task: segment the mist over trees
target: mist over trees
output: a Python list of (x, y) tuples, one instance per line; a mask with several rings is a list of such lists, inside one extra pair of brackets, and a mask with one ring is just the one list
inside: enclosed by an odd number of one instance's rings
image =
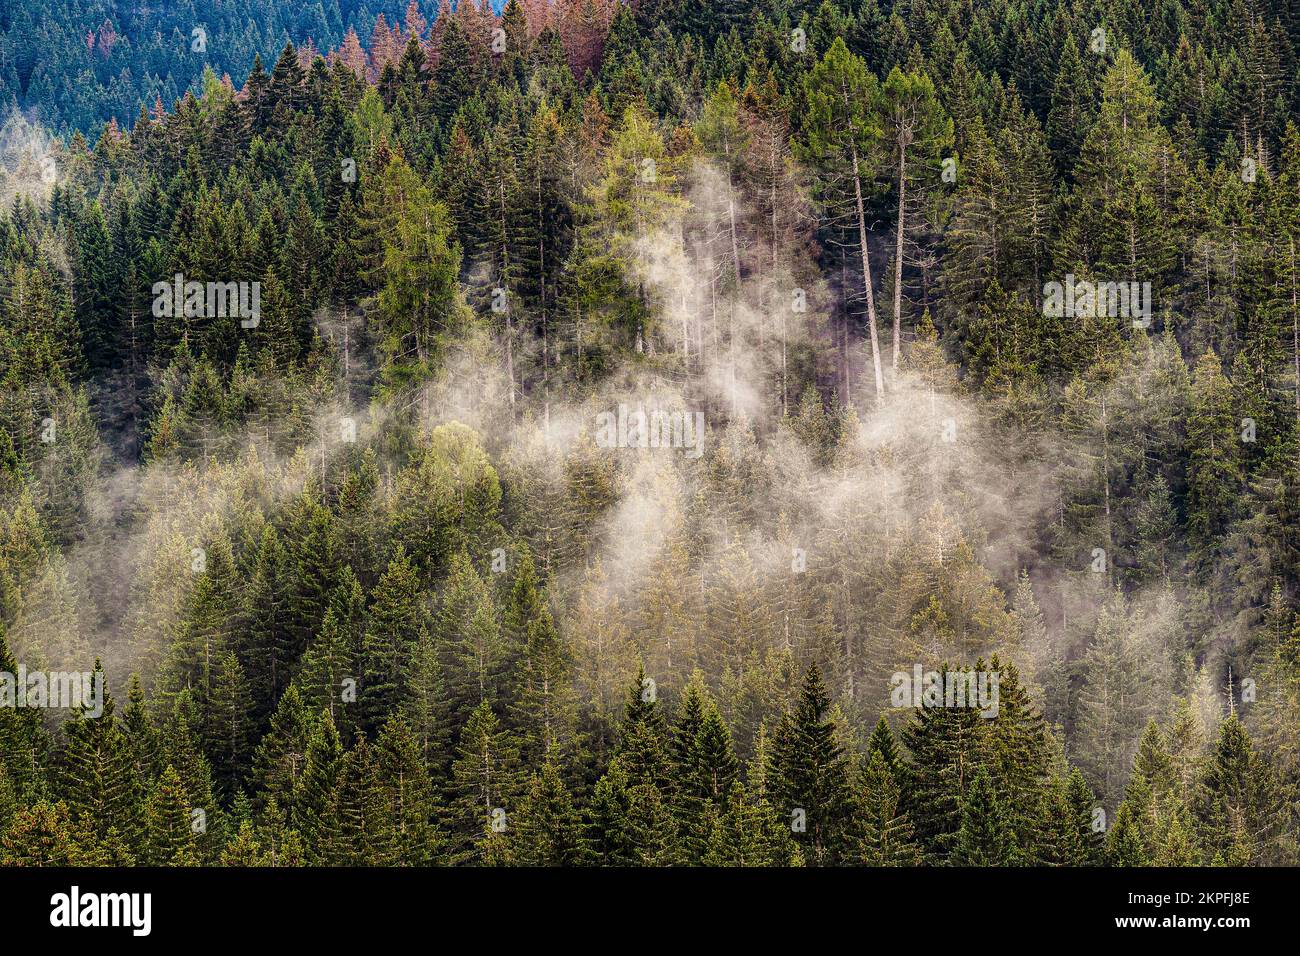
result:
[[(0, 587), (0, 767), (0, 863), (11, 865), (1021, 866), (1300, 864), (1300, 257), (1300, 15), (1284, 0), (1097, 2), (579, 0), (437, 3), (191, 3), (162, 10), (24, 0), (0, 13)], [(74, 708), (19, 703), (18, 676), (57, 671), (103, 678), (106, 697)], [(921, 698), (928, 678), (980, 686), (979, 707)]]

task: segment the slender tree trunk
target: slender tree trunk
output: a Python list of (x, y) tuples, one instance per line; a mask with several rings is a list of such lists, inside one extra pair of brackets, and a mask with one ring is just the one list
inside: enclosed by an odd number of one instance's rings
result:
[(1293, 359), (1296, 377), (1295, 388), (1295, 402), (1297, 421), (1300, 422), (1300, 299), (1297, 286), (1295, 239), (1291, 238), (1288, 243), (1290, 260), (1291, 290), (1291, 300), (1293, 319)]
[(344, 392), (346, 399), (350, 404), (350, 309), (345, 308), (344, 313)]
[(681, 295), (681, 327), (683, 364), (688, 375), (690, 371), (690, 334), (688, 300), (687, 293), (684, 286)]
[(1103, 453), (1104, 513), (1105, 519), (1106, 552), (1105, 559), (1108, 586), (1113, 586), (1112, 564), (1113, 540), (1110, 469), (1109, 427), (1107, 403), (1103, 393), (1101, 400), (1101, 414)]
[[(789, 305), (778, 306), (781, 316), (781, 402), (782, 416), (785, 417), (788, 413), (788, 318), (785, 310)], [(773, 172), (770, 181), (771, 241), (771, 281), (775, 284), (778, 271), (778, 229), (776, 183), (776, 176)], [(778, 295), (774, 301), (779, 301)]]
[(848, 405), (853, 406), (853, 394), (851, 385), (847, 343), (848, 337), (850, 302), (847, 259), (842, 255), (840, 259), (841, 269), (841, 283), (843, 316), (841, 332), (841, 342), (839, 346), (841, 359), (841, 372), (844, 400)]
[(737, 367), (735, 315), (735, 304), (734, 299), (730, 304), (729, 312), (730, 364), (730, 384), (732, 415), (734, 419), (738, 414)]
[(550, 402), (549, 379), (549, 322), (546, 274), (546, 255), (545, 222), (542, 197), (541, 167), (539, 162), (536, 179), (537, 193), (537, 203), (536, 210), (538, 229), (539, 275), (539, 289), (541, 310), (544, 423), (549, 429), (549, 410)]
[(901, 314), (903, 257), (905, 224), (906, 150), (900, 138), (899, 153), (898, 201), (893, 307), (894, 305), (893, 326), (893, 344), (891, 362), (892, 371), (897, 372), (901, 345)]
[(500, 249), (501, 276), (506, 297), (505, 308), (506, 360), (509, 383), (509, 405), (514, 412), (516, 387), (513, 348), (513, 320), (509, 298), (509, 283), (510, 271), (509, 251), (505, 240), (508, 229), (504, 178), (499, 177), (498, 188), (502, 243)]
[(861, 184), (859, 159), (855, 143), (851, 147), (853, 181), (863, 276), (863, 286), (867, 304), (869, 332), (875, 381), (875, 392), (878, 405), (884, 401), (884, 388), (873, 286), (869, 260), (867, 232), (865, 222), (865, 212)]

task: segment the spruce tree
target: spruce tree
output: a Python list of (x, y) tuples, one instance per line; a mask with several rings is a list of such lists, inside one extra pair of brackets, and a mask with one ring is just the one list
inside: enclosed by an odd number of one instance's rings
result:
[(548, 758), (543, 763), (540, 773), (535, 773), (515, 815), (509, 838), (508, 860), (515, 865), (538, 866), (571, 866), (583, 860), (583, 846), (580, 836), (579, 817), (572, 798), (564, 784), (559, 768), (553, 759)]
[(1282, 820), (1283, 795), (1279, 788), (1275, 772), (1266, 758), (1256, 752), (1247, 731), (1234, 712), (1221, 724), (1217, 741), (1209, 755), (1194, 803), (1202, 840), (1209, 854), (1227, 854), (1236, 849), (1254, 863), (1266, 863), (1277, 858), (1278, 850), (1273, 841)]
[(860, 783), (855, 799), (853, 826), (854, 846), (846, 852), (846, 858), (865, 866), (915, 866), (921, 863), (921, 851), (914, 839), (911, 825), (902, 809), (901, 791), (885, 755), (880, 750), (871, 750), (860, 775)]
[(434, 792), (419, 745), (410, 725), (400, 717), (394, 717), (386, 723), (376, 743), (379, 779), (384, 789), (386, 813), (391, 816), (392, 834), (392, 861), (398, 865), (415, 866), (429, 865), (440, 857), (441, 839), (435, 818)]
[(520, 785), (517, 742), (496, 716), (488, 702), (482, 701), (473, 711), (461, 730), (456, 759), (452, 768), (452, 791), (454, 796), (449, 809), (449, 827), (453, 840), (453, 858), (459, 861), (472, 860), (482, 854), (484, 841), (500, 831), (502, 824), (508, 829), (516, 811)]
[(408, 664), (412, 650), (429, 627), (430, 621), (414, 566), (399, 544), (388, 566), (372, 594), (369, 620), (362, 643), (362, 658), (360, 692), (361, 726), (368, 731), (376, 731), (387, 717), (395, 713), (405, 695), (408, 676)]
[(1017, 842), (1009, 808), (999, 797), (986, 770), (982, 768), (975, 773), (962, 805), (960, 828), (955, 838), (950, 863), (961, 866), (1007, 866), (1021, 863), (1021, 847)]
[(826, 717), (830, 703), (818, 666), (814, 663), (806, 672), (799, 697), (792, 710), (786, 714), (774, 740), (768, 780), (773, 805), (791, 820), (792, 829), (809, 863), (826, 866), (839, 859), (846, 842), (846, 825), (851, 803), (847, 763), (842, 749), (835, 739), (837, 725)]
[(159, 777), (145, 809), (147, 839), (144, 860), (154, 866), (194, 866), (200, 863), (200, 851), (196, 838), (189, 800), (178, 773), (169, 765)]
[(301, 835), (306, 852), (313, 862), (326, 865), (336, 862), (340, 857), (336, 806), (342, 749), (336, 729), (327, 711), (322, 713), (316, 723), (307, 747), (303, 769), (292, 794), (292, 810), (290, 816), (293, 828)]

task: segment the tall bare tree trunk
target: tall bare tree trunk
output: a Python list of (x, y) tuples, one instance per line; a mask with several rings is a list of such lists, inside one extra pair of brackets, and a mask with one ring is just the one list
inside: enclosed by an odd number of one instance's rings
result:
[(541, 168), (540, 162), (537, 166), (535, 181), (537, 202), (536, 211), (538, 228), (539, 280), (539, 288), (541, 312), (542, 350), (542, 362), (544, 418), (545, 426), (549, 429), (550, 393), (549, 372), (549, 319), (546, 276), (547, 272), (545, 226), (545, 222), (542, 189)]
[(502, 242), (500, 248), (500, 260), (502, 272), (503, 287), (506, 294), (505, 326), (506, 330), (506, 360), (509, 383), (509, 404), (513, 412), (516, 396), (516, 388), (513, 343), (514, 333), (509, 294), (510, 265), (509, 250), (505, 240), (507, 233), (507, 212), (504, 180), (498, 176), (499, 212), (501, 219), (501, 230)]
[[(781, 319), (781, 408), (783, 417), (788, 414), (788, 319), (785, 309), (789, 306), (776, 306), (780, 309)], [(776, 178), (772, 175), (770, 189), (771, 231), (771, 282), (775, 284), (779, 268), (778, 259), (778, 222), (777, 215)]]
[(1297, 287), (1295, 239), (1291, 238), (1289, 242), (1289, 248), (1291, 272), (1291, 300), (1293, 319), (1293, 358), (1296, 376), (1295, 393), (1295, 401), (1297, 421), (1300, 421), (1300, 299)]
[(859, 167), (859, 159), (855, 143), (851, 146), (853, 180), (863, 275), (863, 286), (867, 304), (869, 331), (875, 381), (875, 392), (878, 405), (884, 401), (884, 388), (873, 286), (869, 260), (867, 233)]
[(899, 164), (897, 226), (893, 306), (894, 310), (893, 321), (893, 347), (891, 365), (893, 371), (897, 373), (901, 346), (901, 313), (903, 256), (905, 224), (906, 150), (900, 138), (899, 153)]

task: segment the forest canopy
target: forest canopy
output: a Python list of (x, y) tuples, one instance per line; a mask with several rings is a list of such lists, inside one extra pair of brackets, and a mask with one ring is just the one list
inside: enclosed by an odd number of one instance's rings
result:
[(0, 865), (1200, 866), (1300, 864), (1300, 10), (1287, 0), (638, 0), (249, 3), (199, 0), (165, 6), (17, 0), (0, 20)]

